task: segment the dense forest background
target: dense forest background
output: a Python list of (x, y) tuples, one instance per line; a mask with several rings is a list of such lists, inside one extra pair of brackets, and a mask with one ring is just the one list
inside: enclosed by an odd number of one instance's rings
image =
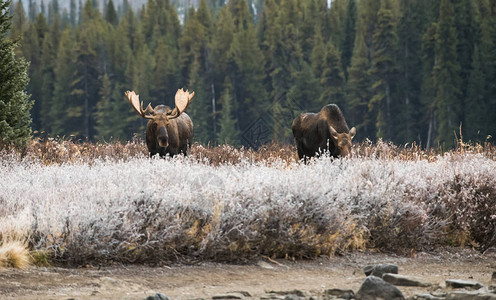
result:
[(400, 144), (416, 142), (428, 147), (439, 144), (451, 147), (462, 129), (464, 140), (483, 141), (496, 135), (496, 0), (334, 0), (330, 6), (327, 0), (271, 0), (257, 1), (235, 0), (200, 0), (197, 6), (181, 11), (176, 0), (150, 0), (137, 9), (124, 0), (118, 6), (111, 0), (70, 1), (69, 9), (60, 7), (58, 0), (46, 1), (42, 7), (30, 0), (26, 8), (21, 1), (13, 2), (10, 9), (13, 17), (10, 36), (21, 40), (16, 54), (30, 62), (28, 91), (35, 101), (32, 112), (34, 134), (96, 140), (129, 139), (135, 134), (142, 137), (146, 122), (135, 113), (124, 97), (125, 90), (135, 90), (145, 103), (173, 105), (173, 96), (178, 88), (184, 87), (197, 93), (187, 111), (195, 125), (195, 140), (201, 143), (225, 143), (253, 146), (272, 140), (283, 142), (292, 142), (291, 121), (301, 111), (317, 112), (324, 104), (335, 103), (341, 107), (350, 126), (357, 127), (357, 140), (382, 138)]

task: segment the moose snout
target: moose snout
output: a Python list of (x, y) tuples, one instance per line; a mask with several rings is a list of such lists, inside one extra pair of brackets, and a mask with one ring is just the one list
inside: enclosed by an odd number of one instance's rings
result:
[(157, 136), (157, 140), (160, 147), (167, 147), (168, 145), (168, 135), (165, 127), (161, 127), (158, 129)]

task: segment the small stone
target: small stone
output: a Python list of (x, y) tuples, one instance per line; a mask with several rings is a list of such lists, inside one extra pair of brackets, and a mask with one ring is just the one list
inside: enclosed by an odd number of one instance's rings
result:
[(252, 296), (249, 292), (245, 291), (233, 291), (229, 293), (239, 294), (243, 296), (244, 297), (252, 297)]
[(348, 290), (339, 289), (333, 288), (335, 289), (329, 289), (325, 291), (325, 293), (326, 295), (335, 296), (341, 299), (354, 299), (355, 297), (355, 295), (353, 291), (348, 289)]
[(265, 295), (260, 298), (262, 300), (283, 300), (284, 298), (284, 296), (276, 294), (269, 293)]
[(375, 266), (373, 265), (367, 265), (369, 266), (365, 266), (363, 270), (366, 276), (367, 276), (371, 275), (373, 271)]
[(411, 286), (426, 287), (430, 286), (430, 284), (422, 282), (418, 279), (411, 277), (395, 274), (387, 273), (382, 276), (383, 280), (397, 286)]
[(448, 300), (496, 300), (496, 295), (494, 294), (487, 293), (483, 291), (456, 291), (454, 292), (448, 293), (445, 299)]
[(356, 295), (356, 300), (373, 300), (380, 299), (397, 300), (401, 300), (405, 299), (403, 295), (399, 289), (393, 285), (384, 281), (383, 279), (372, 275), (369, 275), (364, 281), (361, 286)]
[(383, 274), (387, 273), (398, 274), (398, 266), (393, 264), (379, 264), (375, 265), (371, 265), (367, 266), (364, 268), (364, 272), (366, 276), (372, 275), (377, 277), (382, 278)]
[(447, 279), (446, 281), (446, 285), (447, 287), (456, 288), (467, 288), (474, 289), (474, 290), (482, 288), (483, 286), (481, 283), (473, 281), (463, 280), (451, 279)]
[(304, 292), (299, 290), (293, 290), (289, 291), (270, 291), (269, 294), (284, 295), (295, 295), (300, 297), (304, 297), (306, 296)]
[(148, 296), (148, 297), (144, 299), (147, 300), (168, 300), (170, 299), (166, 296), (160, 293), (158, 293), (153, 296)]
[(431, 294), (418, 294), (420, 295), (416, 295), (414, 299), (421, 300), (443, 300), (446, 298), (442, 297), (438, 297)]
[(303, 297), (298, 296), (294, 294), (288, 294), (290, 295), (286, 295), (284, 298), (284, 300), (299, 300), (303, 298)]
[(244, 298), (238, 295), (232, 294), (226, 294), (224, 295), (216, 295), (211, 298), (215, 300), (226, 299), (242, 299)]

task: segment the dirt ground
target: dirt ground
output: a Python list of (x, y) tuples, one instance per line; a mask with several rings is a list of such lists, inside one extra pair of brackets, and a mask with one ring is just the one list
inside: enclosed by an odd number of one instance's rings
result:
[[(400, 274), (416, 277), (428, 283), (443, 287), (446, 279), (459, 279), (479, 281), (485, 285), (491, 285), (491, 275), (496, 269), (496, 251), (484, 254), (467, 250), (456, 250), (433, 254), (421, 253), (413, 257), (404, 257), (392, 255), (368, 253), (354, 253), (339, 257), (325, 258), (309, 261), (273, 260), (266, 258), (244, 265), (205, 263), (194, 265), (172, 265), (157, 267), (134, 266), (88, 267), (83, 268), (31, 267), (25, 270), (7, 269), (0, 270), (0, 299), (142, 299), (157, 293), (162, 293), (172, 299), (206, 299), (235, 292), (243, 292), (257, 299), (271, 291), (291, 291), (297, 289), (308, 295), (319, 295), (328, 289), (334, 288), (358, 290), (364, 278), (363, 267), (370, 264), (385, 263), (393, 263), (398, 265)], [(399, 287), (405, 296), (431, 291), (436, 288), (427, 288)]]

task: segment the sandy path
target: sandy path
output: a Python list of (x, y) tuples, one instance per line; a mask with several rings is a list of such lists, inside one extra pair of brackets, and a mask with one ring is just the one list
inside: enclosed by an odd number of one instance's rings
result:
[[(400, 274), (418, 277), (427, 282), (442, 285), (446, 279), (460, 279), (475, 280), (489, 286), (492, 272), (496, 270), (496, 252), (481, 254), (467, 250), (452, 252), (444, 252), (440, 254), (419, 254), (414, 258), (410, 258), (381, 254), (349, 254), (344, 257), (322, 258), (312, 261), (299, 261), (279, 260), (275, 263), (263, 258), (259, 261), (246, 265), (238, 265), (207, 263), (193, 266), (173, 265), (160, 267), (126, 266), (95, 268), (46, 268), (32, 267), (25, 270), (0, 269), (0, 299), (141, 299), (159, 292), (173, 299), (186, 299), (209, 298), (215, 295), (221, 295), (238, 291), (248, 292), (252, 297), (259, 297), (270, 291), (290, 291), (295, 289), (303, 291), (308, 295), (318, 295), (330, 288), (352, 289), (356, 292), (364, 278), (363, 267), (368, 264), (381, 263), (394, 263), (398, 265)], [(410, 288), (400, 287), (405, 296), (428, 291), (430, 288)]]

